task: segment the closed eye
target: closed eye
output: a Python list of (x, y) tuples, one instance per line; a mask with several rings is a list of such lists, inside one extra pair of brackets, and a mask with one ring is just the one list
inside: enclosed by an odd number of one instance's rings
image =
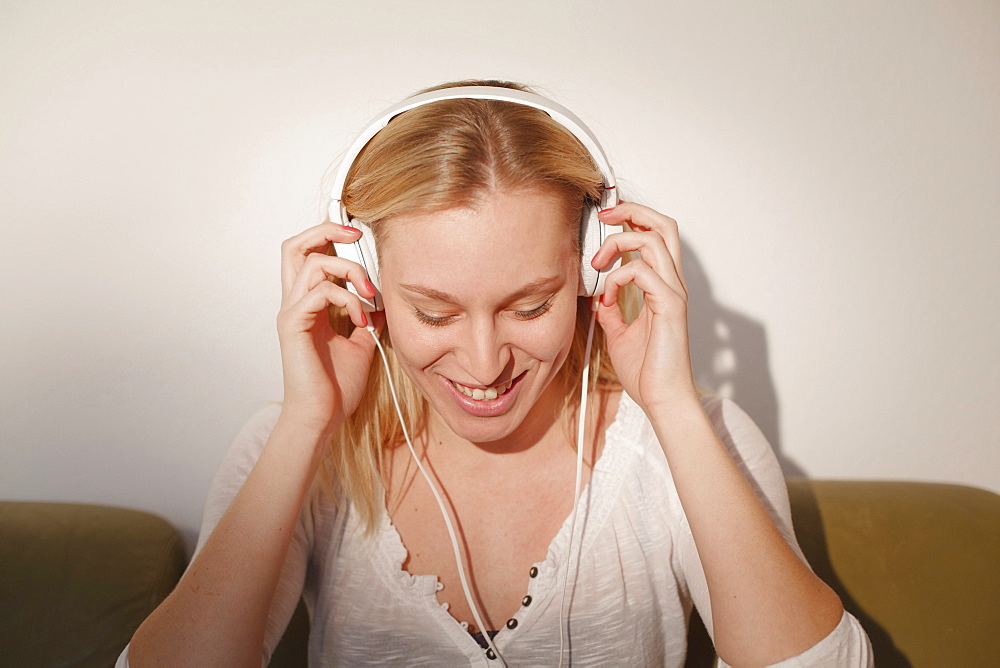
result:
[(514, 310), (513, 312), (516, 318), (523, 320), (530, 320), (539, 317), (549, 311), (551, 307), (551, 298), (539, 306), (534, 309), (523, 311)]
[(428, 325), (437, 327), (447, 325), (455, 316), (433, 316), (414, 307), (413, 311), (418, 320)]
[[(418, 320), (428, 325), (436, 327), (444, 326), (451, 323), (457, 316), (452, 315), (440, 316), (432, 315), (414, 307), (413, 311)], [(535, 319), (543, 315), (549, 311), (552, 305), (551, 298), (534, 309), (526, 310), (515, 310), (511, 311), (515, 318), (525, 321)]]

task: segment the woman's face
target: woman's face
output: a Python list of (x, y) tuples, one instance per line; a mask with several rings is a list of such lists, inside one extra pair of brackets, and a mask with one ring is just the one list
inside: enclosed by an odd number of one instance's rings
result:
[(436, 213), (393, 217), (380, 243), (381, 280), (387, 321), (396, 355), (404, 370), (429, 401), (434, 413), (455, 435), (475, 443), (491, 443), (516, 437), (552, 411), (560, 399), (547, 391), (567, 355), (575, 328), (579, 282), (579, 261), (571, 235), (576, 231), (566, 220), (565, 205), (553, 194), (529, 190), (488, 196), (472, 208), (455, 208)]

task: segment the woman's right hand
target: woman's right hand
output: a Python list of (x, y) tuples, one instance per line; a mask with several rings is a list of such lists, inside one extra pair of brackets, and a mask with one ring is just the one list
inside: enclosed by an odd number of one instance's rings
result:
[[(361, 266), (348, 260), (327, 254), (333, 243), (353, 243), (360, 235), (359, 230), (326, 221), (283, 242), (281, 256), (282, 300), (277, 322), (283, 369), (284, 394), (283, 413), (302, 425), (324, 430), (342, 421), (358, 407), (366, 384), (376, 342), (365, 328), (369, 323), (358, 297), (327, 278), (334, 277), (350, 281), (361, 295), (373, 296), (375, 292)], [(344, 308), (356, 327), (348, 338), (337, 334), (329, 322), (327, 308), (331, 306)], [(373, 313), (371, 323), (378, 331), (384, 323), (383, 313)]]

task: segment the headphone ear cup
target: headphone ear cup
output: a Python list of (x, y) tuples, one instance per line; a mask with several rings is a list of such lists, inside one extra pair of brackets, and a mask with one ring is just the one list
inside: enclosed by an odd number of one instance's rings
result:
[(333, 243), (337, 256), (360, 264), (364, 268), (367, 278), (375, 288), (376, 294), (372, 299), (359, 295), (351, 282), (347, 281), (347, 289), (361, 300), (364, 311), (369, 312), (384, 310), (381, 292), (378, 267), (378, 257), (373, 234), (371, 228), (363, 222), (353, 219), (350, 224), (361, 231), (361, 236), (356, 242), (349, 244)]
[(608, 226), (601, 222), (598, 216), (599, 208), (593, 205), (584, 211), (582, 224), (583, 228), (581, 267), (581, 296), (599, 296), (603, 294), (605, 289), (605, 281), (607, 274), (620, 266), (622, 262), (620, 258), (611, 266), (602, 271), (595, 270), (590, 262), (608, 235), (612, 233)]
[(581, 222), (582, 227), (581, 280), (580, 296), (593, 296), (602, 294), (596, 291), (601, 282), (598, 271), (593, 268), (591, 261), (600, 246), (602, 240), (598, 226), (601, 222), (598, 220), (596, 207), (590, 206), (584, 210)]

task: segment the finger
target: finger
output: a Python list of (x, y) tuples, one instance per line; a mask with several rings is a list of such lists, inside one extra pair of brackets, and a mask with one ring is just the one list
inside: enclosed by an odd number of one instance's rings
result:
[[(610, 235), (605, 241), (592, 260), (592, 266), (602, 269), (613, 263), (618, 257), (627, 252), (638, 252), (642, 261), (653, 269), (675, 290), (687, 295), (686, 287), (679, 269), (660, 234), (654, 231), (644, 231), (642, 232), (623, 232)], [(632, 264), (633, 260), (624, 265)]]
[(636, 232), (627, 231), (615, 233), (607, 237), (592, 259), (590, 264), (596, 269), (603, 269), (612, 264), (626, 252), (638, 252), (647, 263), (659, 270), (666, 271), (673, 262), (668, 250), (659, 234), (650, 231)]
[(634, 260), (611, 272), (607, 277), (605, 284), (605, 292), (600, 302), (606, 306), (616, 305), (620, 289), (631, 282), (644, 293), (643, 304), (655, 314), (668, 315), (678, 308), (686, 309), (686, 295), (675, 287), (670, 285), (651, 267), (641, 260)]
[[(348, 337), (351, 342), (355, 344), (360, 345), (366, 349), (373, 349), (377, 346), (371, 334), (366, 327), (355, 327)], [(377, 323), (378, 316), (383, 316), (382, 312), (373, 312), (368, 314), (369, 320), (369, 324), (373, 325), (376, 336), (380, 337), (382, 328), (384, 327), (384, 318), (381, 318), (381, 324)]]
[(348, 339), (352, 344), (360, 346), (363, 349), (371, 356), (377, 346), (375, 339), (381, 340), (381, 334), (385, 326), (384, 312), (380, 311), (376, 311), (367, 314), (371, 328), (374, 329), (375, 338), (367, 327), (355, 327), (348, 337)]
[(601, 211), (599, 215), (601, 221), (610, 225), (623, 225), (628, 224), (633, 230), (657, 232), (662, 237), (676, 265), (679, 277), (686, 290), (686, 284), (684, 280), (682, 264), (682, 249), (680, 241), (678, 224), (674, 219), (648, 207), (632, 202), (620, 202), (617, 206)]
[(352, 284), (359, 294), (369, 298), (375, 296), (375, 288), (370, 282), (364, 269), (355, 262), (334, 256), (330, 256), (316, 251), (306, 256), (302, 267), (282, 300), (292, 303), (302, 298), (306, 292), (332, 277), (347, 280)]
[(627, 328), (628, 324), (617, 305), (605, 306), (601, 297), (598, 297), (598, 304), (597, 319), (610, 341), (612, 340)]
[(303, 265), (307, 255), (317, 252), (326, 253), (330, 248), (332, 243), (351, 243), (357, 240), (361, 232), (355, 228), (329, 222), (324, 222), (284, 241), (281, 246), (281, 274), (283, 294), (290, 288)]
[(622, 225), (626, 223), (634, 229), (653, 230), (663, 233), (678, 229), (676, 220), (649, 207), (633, 202), (620, 201), (616, 206), (600, 211), (599, 216), (602, 222), (613, 225)]
[(345, 310), (356, 327), (363, 328), (369, 324), (359, 298), (343, 288), (329, 281), (322, 281), (317, 285), (308, 291), (298, 300), (283, 308), (279, 314), (279, 327), (290, 332), (308, 331), (312, 329), (320, 316), (326, 317), (327, 308), (331, 305)]

